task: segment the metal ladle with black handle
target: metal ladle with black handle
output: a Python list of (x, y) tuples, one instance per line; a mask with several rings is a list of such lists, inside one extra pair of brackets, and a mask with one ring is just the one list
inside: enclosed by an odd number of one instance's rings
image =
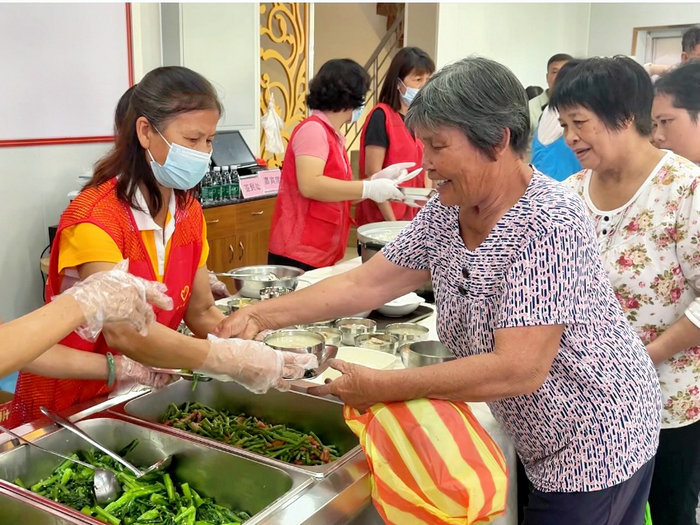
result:
[(167, 456), (161, 459), (143, 471), (136, 467), (128, 461), (95, 440), (78, 427), (66, 419), (50, 411), (44, 407), (40, 407), (41, 412), (55, 423), (77, 435), (131, 471), (138, 478), (143, 477), (152, 472), (167, 468), (170, 464), (172, 460), (172, 456)]
[(93, 488), (95, 496), (97, 502), (101, 504), (109, 503), (117, 498), (121, 491), (121, 487), (115, 475), (112, 471), (105, 469), (96, 467), (90, 464), (57, 452), (50, 450), (28, 440), (8, 429), (0, 425), (0, 430), (8, 434), (19, 441), (48, 453), (90, 469), (94, 471)]

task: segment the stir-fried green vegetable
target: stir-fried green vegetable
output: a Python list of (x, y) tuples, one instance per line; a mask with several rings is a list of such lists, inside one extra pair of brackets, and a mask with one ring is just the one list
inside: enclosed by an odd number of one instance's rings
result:
[(307, 466), (324, 464), (337, 459), (340, 455), (335, 445), (324, 445), (313, 432), (305, 433), (280, 424), (276, 425), (269, 424), (257, 418), (243, 414), (235, 414), (225, 409), (217, 410), (197, 402), (186, 402), (179, 407), (172, 402), (161, 420), (166, 425), (200, 435), (273, 458), (290, 463)]
[[(112, 525), (131, 525), (150, 524), (173, 525), (228, 525), (239, 524), (251, 517), (246, 512), (233, 511), (199, 494), (185, 482), (173, 481), (169, 473), (152, 473), (138, 479), (129, 471), (106, 455), (93, 449), (70, 455), (95, 466), (112, 470), (122, 485), (123, 491), (119, 498), (102, 508), (97, 504), (93, 490), (94, 471), (67, 460), (60, 464), (51, 475), (29, 487), (32, 491)], [(136, 445), (138, 441), (134, 441), (118, 453), (123, 456)], [(17, 479), (14, 484), (25, 487), (21, 480)]]

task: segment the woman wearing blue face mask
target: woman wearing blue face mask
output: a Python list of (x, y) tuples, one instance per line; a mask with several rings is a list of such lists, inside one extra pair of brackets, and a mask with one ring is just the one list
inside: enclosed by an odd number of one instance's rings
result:
[(290, 138), (284, 158), (280, 185), (272, 225), (268, 261), (272, 264), (292, 265), (306, 270), (334, 264), (342, 259), (347, 244), (350, 225), (350, 206), (352, 200), (365, 199), (381, 202), (391, 199), (401, 199), (402, 195), (392, 180), (385, 178), (354, 182), (341, 128), (346, 123), (356, 121), (362, 114), (365, 96), (369, 86), (369, 76), (360, 65), (349, 59), (334, 59), (325, 63), (311, 81), (307, 101), (312, 114), (295, 128)]
[[(46, 296), (47, 300), (96, 272), (112, 269), (118, 262), (128, 258), (128, 273), (165, 284), (173, 309), (155, 309), (156, 321), (144, 337), (128, 324), (106, 325), (96, 340), (88, 341), (74, 332), (28, 366), (19, 378), (9, 423), (14, 426), (38, 417), (40, 405), (59, 410), (109, 392), (116, 380), (123, 380), (119, 352), (153, 366), (196, 369), (218, 378), (235, 380), (258, 393), (273, 387), (284, 387), (283, 378), (302, 377), (307, 358), (299, 362), (298, 354), (281, 353), (254, 341), (204, 339), (224, 317), (214, 304), (208, 280), (206, 229), (201, 208), (191, 192), (208, 170), (213, 138), (222, 108), (212, 85), (200, 75), (184, 67), (160, 67), (147, 74), (119, 104), (114, 148), (97, 163), (92, 179), (63, 213), (51, 252)], [(199, 339), (183, 336), (175, 331), (182, 319)], [(163, 386), (162, 378), (155, 377), (150, 386)]]
[[(361, 136), (359, 167), (361, 178), (365, 178), (383, 168), (397, 163), (413, 162), (419, 167), (422, 161), (423, 144), (405, 126), (403, 120), (413, 99), (435, 70), (434, 62), (424, 51), (415, 47), (407, 47), (401, 49), (392, 60), (379, 95), (379, 103), (372, 110), (365, 121)], [(364, 201), (356, 207), (355, 219), (358, 225), (385, 220), (410, 220), (417, 214), (417, 209), (398, 202), (376, 204), (369, 201)], [(422, 188), (431, 186), (426, 173), (421, 174), (399, 186)]]

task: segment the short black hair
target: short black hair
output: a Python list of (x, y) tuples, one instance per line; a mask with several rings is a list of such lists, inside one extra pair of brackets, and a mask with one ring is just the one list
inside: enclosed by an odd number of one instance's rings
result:
[(684, 32), (682, 36), (682, 51), (688, 53), (694, 50), (696, 46), (700, 45), (700, 26), (695, 26), (691, 27)]
[(563, 65), (557, 74), (554, 85), (562, 79), (573, 70), (576, 66), (580, 65), (583, 61), (583, 59), (572, 58)]
[(565, 53), (558, 53), (549, 58), (548, 62), (547, 63), (547, 70), (548, 70), (551, 64), (557, 62), (568, 61), (574, 58), (570, 55)]
[(672, 98), (672, 102), (674, 107), (687, 110), (692, 121), (697, 122), (700, 111), (700, 61), (688, 61), (660, 77), (655, 83), (654, 88), (656, 94), (665, 94)]
[(398, 80), (402, 80), (414, 70), (418, 73), (424, 73), (430, 75), (435, 71), (435, 66), (434, 62), (426, 52), (416, 47), (404, 47), (398, 51), (392, 60), (385, 77), (379, 96), (378, 102), (387, 104), (397, 111), (400, 109), (400, 94), (397, 88)]
[(559, 111), (575, 106), (581, 106), (591, 111), (604, 122), (609, 129), (621, 129), (631, 118), (637, 131), (644, 136), (651, 134), (651, 109), (653, 101), (653, 87), (649, 76), (642, 66), (629, 57), (619, 55), (612, 57), (596, 57), (583, 60), (565, 73), (562, 78), (557, 78), (549, 104)]
[(332, 59), (323, 64), (310, 83), (307, 101), (309, 108), (324, 111), (340, 111), (357, 108), (363, 105), (370, 81), (368, 73), (356, 62), (350, 59)]

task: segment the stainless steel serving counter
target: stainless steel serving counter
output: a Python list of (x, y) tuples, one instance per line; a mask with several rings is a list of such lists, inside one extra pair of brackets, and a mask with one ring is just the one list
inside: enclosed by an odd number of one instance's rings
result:
[[(304, 468), (272, 460), (191, 434), (165, 427), (154, 419), (155, 408), (144, 401), (148, 398), (157, 401), (164, 395), (143, 391), (125, 394), (109, 399), (102, 399), (75, 407), (61, 414), (76, 422), (84, 422), (89, 426), (90, 419), (109, 418), (140, 426), (156, 434), (163, 433), (202, 447), (214, 449), (262, 465), (271, 466), (288, 474), (290, 487), (285, 493), (257, 512), (246, 524), (311, 525), (380, 525), (384, 523), (370, 502), (370, 474), (364, 455), (359, 447), (348, 445), (346, 438), (339, 434), (331, 434), (329, 441), (342, 444), (341, 457), (333, 466)], [(94, 525), (99, 522), (64, 507), (33, 496), (8, 482), (0, 481), (0, 524), (17, 522), (4, 519), (4, 512), (14, 512), (29, 505), (34, 509), (26, 511), (46, 514), (51, 521), (30, 521), (34, 523), (73, 523)], [(494, 420), (484, 403), (470, 403), (470, 407), (479, 421), (503, 450), (510, 472), (515, 473), (515, 455), (511, 441)], [(52, 434), (60, 431), (45, 418), (16, 428), (16, 432), (32, 440), (50, 439)], [(358, 258), (330, 268), (318, 269), (305, 275), (311, 283), (348, 270), (362, 262)], [(494, 521), (494, 525), (513, 525), (516, 521), (515, 496), (515, 476), (511, 474), (509, 481), (510, 498), (506, 515)], [(20, 446), (13, 440), (0, 435), (0, 476), (2, 472), (4, 453)], [(215, 403), (220, 398), (218, 391), (208, 393), (205, 385), (198, 401)], [(296, 394), (274, 392), (267, 394), (270, 408), (279, 405), (279, 398)], [(190, 384), (184, 388), (180, 379), (180, 386), (170, 389), (178, 395), (169, 401), (182, 402)], [(419, 323), (429, 328), (430, 338), (437, 339), (434, 315)], [(256, 400), (249, 399), (243, 403), (244, 407), (258, 406), (264, 402), (262, 395)], [(326, 414), (322, 409), (316, 411), (316, 417), (324, 421)], [(338, 426), (338, 422), (331, 416), (327, 421)], [(301, 408), (295, 407), (288, 410), (293, 414)], [(313, 404), (324, 403), (317, 397)], [(247, 394), (238, 394), (245, 401)], [(230, 386), (216, 388), (231, 390)], [(402, 366), (397, 358), (396, 367)]]
[[(285, 470), (292, 480), (288, 491), (253, 516), (247, 523), (253, 524), (306, 525), (360, 524), (369, 525), (384, 523), (371, 505), (369, 469), (360, 448), (349, 451), (346, 455), (350, 457), (324, 477), (301, 471), (290, 466), (276, 468)], [(9, 522), (2, 517), (4, 512), (24, 508), (29, 512), (48, 515), (46, 523), (71, 523), (94, 524), (94, 519), (70, 511), (65, 507), (49, 502), (6, 481), (0, 481), (0, 524)], [(62, 412), (64, 416), (86, 428), (96, 428), (90, 424), (110, 419), (129, 425), (139, 425), (143, 432), (155, 431), (157, 426), (146, 421), (140, 421), (126, 413), (123, 409), (127, 402), (148, 394), (148, 390), (119, 396), (109, 399), (102, 398), (93, 403), (87, 403)], [(19, 427), (14, 431), (30, 440), (37, 440), (49, 443), (66, 442), (54, 435), (62, 431), (46, 419), (40, 419)], [(7, 467), (10, 454), (20, 457), (17, 447), (24, 447), (8, 436), (1, 436), (0, 441), (0, 474), (12, 480), (17, 473), (15, 464)], [(249, 460), (250, 454), (234, 449), (225, 452)], [(204, 446), (195, 436), (187, 436), (187, 441), (193, 445)], [(270, 462), (258, 457), (257, 462), (263, 466)], [(31, 455), (31, 450), (21, 456), (26, 462)], [(205, 447), (222, 449), (217, 447), (204, 443)], [(89, 448), (86, 444), (76, 448)], [(224, 481), (219, 473), (219, 480)]]

